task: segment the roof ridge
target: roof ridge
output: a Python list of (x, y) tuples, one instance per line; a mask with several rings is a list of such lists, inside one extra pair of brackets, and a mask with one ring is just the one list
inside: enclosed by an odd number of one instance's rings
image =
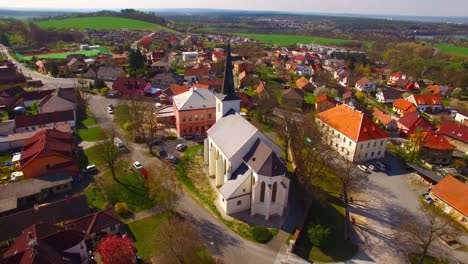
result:
[(91, 231), (93, 226), (94, 226), (95, 222), (97, 218), (97, 216), (101, 211), (94, 213), (92, 217), (91, 221), (86, 232), (87, 235), (90, 234)]

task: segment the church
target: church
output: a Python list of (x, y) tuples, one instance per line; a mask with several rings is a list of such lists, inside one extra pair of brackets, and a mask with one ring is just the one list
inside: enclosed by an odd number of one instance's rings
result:
[(218, 202), (227, 215), (249, 210), (251, 215), (262, 215), (267, 221), (272, 215), (282, 216), (287, 206), (290, 180), (287, 176), (287, 170), (280, 158), (282, 150), (276, 144), (240, 115), (240, 98), (236, 95), (234, 83), (232, 60), (230, 48), (228, 44), (225, 74), (222, 93), (216, 94), (216, 122), (207, 132), (207, 138), (205, 142), (205, 161), (208, 165), (209, 175), (215, 179), (218, 193)]

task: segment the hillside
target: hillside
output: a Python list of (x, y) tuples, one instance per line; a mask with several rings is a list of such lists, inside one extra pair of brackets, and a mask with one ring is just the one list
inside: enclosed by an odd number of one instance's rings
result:
[(73, 18), (57, 19), (41, 21), (36, 22), (39, 27), (46, 29), (46, 28), (85, 29), (121, 29), (126, 28), (132, 30), (141, 30), (146, 29), (158, 31), (159, 30), (163, 30), (173, 32), (173, 30), (161, 25), (142, 21), (133, 19), (122, 18), (116, 17), (106, 17), (87, 17)]

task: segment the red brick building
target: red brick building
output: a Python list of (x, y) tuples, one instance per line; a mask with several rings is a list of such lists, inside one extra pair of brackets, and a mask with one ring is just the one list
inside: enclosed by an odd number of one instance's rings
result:
[(212, 92), (206, 89), (192, 88), (189, 91), (173, 97), (173, 101), (176, 123), (177, 134), (181, 137), (191, 135), (204, 134), (216, 121), (216, 97)]

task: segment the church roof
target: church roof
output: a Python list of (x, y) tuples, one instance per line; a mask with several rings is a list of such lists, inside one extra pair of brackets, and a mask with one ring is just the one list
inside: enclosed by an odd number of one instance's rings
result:
[(244, 157), (244, 160), (253, 171), (260, 175), (272, 177), (276, 176), (280, 176), (285, 175), (286, 169), (281, 160), (277, 156), (272, 149), (259, 139), (257, 139), (252, 147), (249, 151)]
[(228, 43), (227, 52), (227, 56), (225, 70), (224, 79), (223, 81), (222, 94), (220, 94), (222, 100), (224, 101), (228, 101), (239, 100), (239, 97), (236, 95), (235, 90), (233, 72), (232, 58), (230, 48), (230, 43)]
[(244, 164), (246, 163), (242, 163), (232, 174), (231, 179), (224, 183), (222, 187), (218, 190), (224, 198), (227, 199), (231, 198), (237, 189), (248, 179), (251, 172), (249, 168)]

